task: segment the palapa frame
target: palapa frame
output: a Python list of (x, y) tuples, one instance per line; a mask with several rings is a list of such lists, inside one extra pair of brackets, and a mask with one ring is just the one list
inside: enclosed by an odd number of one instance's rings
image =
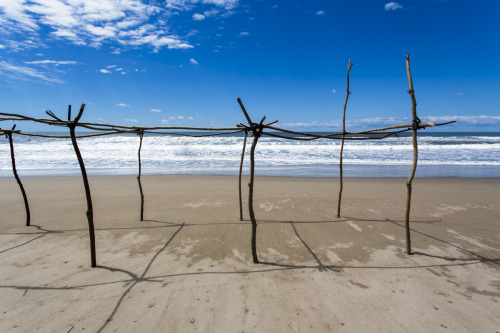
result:
[[(196, 137), (204, 137), (231, 134), (245, 132), (239, 171), (239, 192), (240, 220), (243, 220), (241, 177), (247, 138), (250, 133), (253, 140), (250, 151), (250, 175), (248, 198), (248, 210), (252, 226), (251, 245), (252, 258), (254, 263), (259, 263), (256, 246), (257, 226), (253, 204), (255, 173), (255, 151), (259, 138), (263, 135), (291, 140), (312, 140), (323, 139), (342, 140), (340, 152), (340, 181), (338, 201), (337, 218), (341, 217), (340, 213), (343, 184), (342, 156), (345, 140), (379, 140), (405, 132), (413, 131), (413, 161), (411, 173), (407, 181), (407, 194), (405, 218), (406, 253), (411, 255), (410, 227), (409, 220), (411, 203), (412, 183), (416, 171), (418, 155), (417, 130), (428, 127), (447, 125), (455, 121), (437, 124), (433, 123), (421, 123), (416, 112), (416, 104), (410, 68), (409, 58), (407, 54), (406, 63), (409, 86), (409, 92), (412, 102), (412, 123), (391, 126), (355, 132), (347, 131), (345, 127), (346, 109), (350, 93), (349, 76), (352, 64), (350, 59), (347, 74), (347, 93), (343, 113), (342, 132), (323, 135), (289, 130), (273, 126), (277, 121), (264, 124), (266, 118), (264, 115), (259, 123), (253, 123), (240, 98), (236, 99), (249, 125), (238, 124), (234, 127), (224, 128), (168, 126), (152, 127), (123, 126), (119, 125), (80, 122), (85, 107), (83, 103), (76, 118), (71, 121), (71, 105), (68, 109), (68, 121), (63, 121), (50, 111), (46, 112), (53, 119), (38, 119), (18, 114), (6, 113), (0, 113), (0, 121), (29, 121), (48, 125), (69, 127), (71, 136), (62, 136), (24, 133), (18, 130), (10, 130), (0, 129), (0, 134), (4, 134), (9, 138), (14, 175), (21, 189), (25, 203), (27, 218), (26, 226), (29, 226), (30, 217), (27, 197), (16, 170), (12, 138), (12, 134), (50, 138), (71, 139), (80, 167), (84, 184), (87, 201), (87, 213), (91, 253), (91, 267), (97, 267), (92, 202), (90, 189), (83, 159), (77, 144), (77, 138), (83, 138), (126, 133), (136, 133), (140, 139), (138, 154), (138, 183), (141, 197), (140, 220), (144, 220), (144, 196), (141, 181), (142, 164), (141, 159), (141, 152), (144, 134), (151, 133), (165, 135)], [(76, 127), (99, 132), (95, 134), (77, 136), (75, 131)], [(190, 132), (172, 132), (181, 130)], [(366, 135), (361, 137), (355, 135)]]

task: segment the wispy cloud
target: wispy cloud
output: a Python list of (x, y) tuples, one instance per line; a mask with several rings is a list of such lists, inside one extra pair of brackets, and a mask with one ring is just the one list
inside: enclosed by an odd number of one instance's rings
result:
[(321, 11), (316, 12), (316, 15), (321, 16), (325, 15), (326, 14), (325, 11), (319, 10)]
[(240, 32), (239, 35), (240, 36), (245, 37), (243, 36), (248, 36), (251, 34), (248, 32)]
[[(346, 128), (368, 127), (372, 128), (374, 126), (392, 125), (406, 123), (410, 122), (409, 118), (383, 117), (377, 117), (373, 118), (357, 119), (351, 120), (346, 120)], [(283, 127), (308, 128), (326, 128), (330, 127), (334, 128), (338, 128), (342, 127), (342, 120), (333, 120), (331, 121), (325, 121), (321, 122), (315, 121), (308, 122), (286, 123), (282, 123)]]
[[(223, 17), (232, 14), (234, 8), (238, 6), (240, 0), (177, 0), (155, 1), (129, 0), (92, 0), (84, 1), (42, 0), (32, 1), (10, 0), (1, 0), (0, 5), (0, 32), (12, 39), (7, 44), (12, 49), (19, 50), (30, 47), (29, 39), (33, 45), (39, 45), (41, 40), (47, 37), (54, 37), (68, 41), (73, 44), (97, 47), (109, 42), (117, 43), (125, 47), (150, 46), (155, 52), (164, 47), (171, 49), (186, 49), (194, 47), (189, 41), (175, 33), (175, 29), (169, 19), (183, 11), (194, 11), (198, 8), (203, 9), (203, 14), (197, 13), (193, 15), (193, 19), (198, 20), (217, 15)], [(16, 34), (23, 37), (24, 42), (17, 42), (22, 38), (13, 38)], [(50, 36), (45, 36), (46, 30), (41, 27), (48, 27)]]
[(466, 94), (462, 92), (459, 92), (454, 95), (456, 96), (465, 96)]
[(332, 91), (335, 95), (337, 92), (337, 90), (336, 89), (332, 89)]
[(130, 107), (130, 105), (128, 104), (122, 103), (118, 103), (115, 105), (122, 107)]
[(434, 117), (432, 116), (423, 118), (427, 121), (430, 122), (440, 123), (452, 121), (457, 121), (455, 122), (464, 124), (473, 125), (500, 125), (500, 116), (492, 116), (480, 115), (478, 116), (438, 116)]
[[(458, 125), (500, 125), (500, 116), (490, 116), (482, 115), (480, 116), (436, 116), (420, 117), (422, 122), (439, 123), (444, 123), (452, 121), (456, 121)], [(388, 126), (411, 123), (411, 119), (408, 117), (377, 117), (373, 118), (369, 118), (346, 120), (346, 124), (347, 130), (352, 129), (370, 129), (376, 127)], [(342, 128), (342, 120), (333, 120), (320, 122), (319, 121), (287, 123), (283, 123), (282, 126), (286, 128)]]
[(124, 121), (137, 123), (140, 122), (136, 119), (133, 119), (127, 118), (125, 119), (124, 120)]
[(52, 64), (56, 66), (63, 65), (74, 65), (78, 63), (75, 61), (64, 61), (46, 60), (39, 60), (37, 61), (27, 61), (23, 63), (28, 64), (42, 64), (40, 65)]
[(150, 112), (154, 112), (159, 113), (162, 111), (158, 109), (150, 109)]
[[(235, 8), (238, 4), (239, 0), (202, 0), (202, 3), (207, 4), (212, 4), (217, 6), (222, 7), (226, 9), (231, 9)], [(193, 1), (191, 2), (195, 2), (197, 1)], [(177, 1), (179, 0), (174, 0)]]
[(403, 6), (398, 3), (394, 2), (388, 2), (390, 3), (386, 3), (384, 7), (384, 10), (389, 11), (393, 11), (404, 8), (403, 7)]
[(196, 13), (192, 15), (193, 20), (198, 21), (204, 20), (206, 17), (204, 15), (197, 13)]
[(104, 74), (108, 74), (112, 72), (106, 69), (100, 69), (99, 71)]
[(63, 83), (65, 82), (49, 74), (45, 73), (33, 68), (24, 66), (20, 66), (6, 62), (7, 61), (0, 61), (0, 74), (10, 78), (15, 79), (34, 81), (42, 81), (52, 83)]
[(161, 119), (161, 123), (164, 124), (169, 124), (169, 121), (166, 119)]
[(189, 60), (191, 64), (198, 65), (199, 63), (194, 59), (192, 58)]

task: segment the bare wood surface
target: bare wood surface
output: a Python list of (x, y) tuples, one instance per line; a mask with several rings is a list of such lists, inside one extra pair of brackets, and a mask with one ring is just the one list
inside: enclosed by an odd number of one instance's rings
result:
[(237, 99), (237, 100), (248, 122), (252, 132), (253, 140), (251, 147), (250, 154), (250, 174), (249, 187), (248, 204), (249, 214), (251, 221), (252, 226), (251, 245), (252, 258), (254, 263), (259, 263), (256, 247), (257, 224), (253, 207), (254, 178), (255, 164), (255, 151), (257, 143), (262, 132), (262, 126), (265, 116), (262, 119), (259, 125), (257, 125), (251, 121), (251, 119), (246, 110), (240, 98)]
[(340, 173), (339, 178), (340, 185), (339, 186), (338, 204), (337, 211), (337, 217), (340, 218), (341, 209), (341, 205), (343, 186), (343, 152), (345, 139), (345, 135), (346, 127), (345, 129), (346, 112), (346, 108), (349, 96), (351, 94), (350, 89), (349, 75), (353, 64), (352, 65), (351, 58), (349, 61), (347, 73), (347, 82), (346, 97), (343, 110), (343, 117), (342, 138), (340, 151), (339, 170)]
[(13, 141), (13, 137), (12, 135), (16, 126), (15, 124), (12, 129), (13, 130), (8, 131), (4, 131), (9, 140), (10, 149), (11, 155), (12, 168), (14, 176), (18, 184), (22, 194), (25, 206), (26, 216), (26, 226), (30, 226), (30, 211), (29, 204), (25, 190), (23, 185), (17, 172), (16, 164), (15, 159), (15, 155)]
[(241, 187), (242, 181), (242, 171), (246, 146), (247, 139), (248, 135), (248, 131), (245, 131), (244, 141), (243, 144), (241, 158), (239, 172), (239, 196), (240, 216), (240, 221), (243, 221), (243, 214), (242, 195), (242, 185)]
[(409, 55), (406, 55), (406, 61), (407, 73), (409, 84), (409, 88), (408, 92), (411, 98), (412, 104), (413, 132), (413, 163), (410, 175), (406, 183), (407, 187), (407, 195), (405, 217), (405, 225), (406, 247), (406, 253), (410, 255), (412, 254), (411, 248), (410, 227), (410, 223), (409, 223), (411, 203), (412, 189), (412, 183), (417, 167), (418, 153), (417, 132), (419, 120), (417, 116), (416, 106), (417, 105), (414, 93), (413, 85), (410, 67), (410, 60)]
[[(81, 171), (86, 195), (87, 205), (87, 210), (86, 214), (88, 222), (89, 230), (89, 234), (91, 257), (91, 267), (96, 267), (97, 265), (96, 254), (95, 235), (93, 217), (93, 209), (90, 188), (84, 162), (82, 157), (77, 143), (75, 131), (76, 125), (81, 117), (85, 108), (85, 104), (82, 104), (79, 112), (77, 116), (73, 122), (69, 122), (67, 126), (69, 127), (72, 142), (80, 167)], [(71, 111), (71, 107), (70, 105), (68, 113), (72, 112)]]
[(140, 139), (140, 142), (138, 150), (138, 177), (137, 177), (141, 200), (140, 217), (140, 221), (144, 221), (144, 196), (141, 181), (141, 173), (142, 169), (141, 156), (141, 151), (144, 133), (141, 131), (139, 131), (138, 135)]

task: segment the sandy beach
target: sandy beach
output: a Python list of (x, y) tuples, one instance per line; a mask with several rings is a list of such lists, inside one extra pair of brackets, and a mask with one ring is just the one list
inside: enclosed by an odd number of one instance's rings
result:
[(84, 188), (80, 177), (23, 178), (31, 209), (31, 227), (25, 227), (25, 213), (21, 193), (14, 179), (0, 178), (0, 332), (327, 332), (331, 331), (424, 332), (500, 332), (500, 179), (414, 179), (411, 219), (413, 256), (405, 255), (404, 212), (406, 196), (406, 179), (345, 179), (341, 218), (336, 217), (338, 186), (337, 178), (297, 178), (257, 177), (255, 185), (255, 212), (258, 223), (257, 250), (262, 263), (253, 265), (250, 248), (251, 225), (248, 217), (246, 177), (244, 183), (244, 221), (239, 220), (237, 176), (144, 176), (142, 180), (145, 197), (145, 221), (139, 221), (140, 200), (137, 180), (134, 176), (90, 177), (94, 211), (98, 267), (91, 268)]

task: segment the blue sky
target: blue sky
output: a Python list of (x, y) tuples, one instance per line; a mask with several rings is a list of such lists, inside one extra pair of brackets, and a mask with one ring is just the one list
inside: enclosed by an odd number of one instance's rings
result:
[[(404, 56), (410, 54), (418, 114), (423, 121), (443, 122), (457, 119), (457, 124), (435, 129), (453, 131), (500, 131), (500, 27), (499, 23), (500, 0), (400, 0), (395, 2), (373, 0), (331, 1), (267, 0), (34, 0), (0, 0), (0, 111), (46, 118), (44, 111), (49, 109), (65, 118), (69, 103), (76, 109), (82, 102), (88, 105), (81, 121), (140, 126), (232, 126), (245, 120), (236, 101), (239, 96), (256, 122), (265, 114), (269, 121), (279, 120), (278, 126), (292, 129), (336, 131), (340, 128), (346, 91), (346, 74), (349, 58), (354, 63), (350, 78), (351, 94), (347, 109), (348, 131), (404, 123), (412, 116)], [(17, 126), (24, 131), (53, 129), (24, 123)]]

